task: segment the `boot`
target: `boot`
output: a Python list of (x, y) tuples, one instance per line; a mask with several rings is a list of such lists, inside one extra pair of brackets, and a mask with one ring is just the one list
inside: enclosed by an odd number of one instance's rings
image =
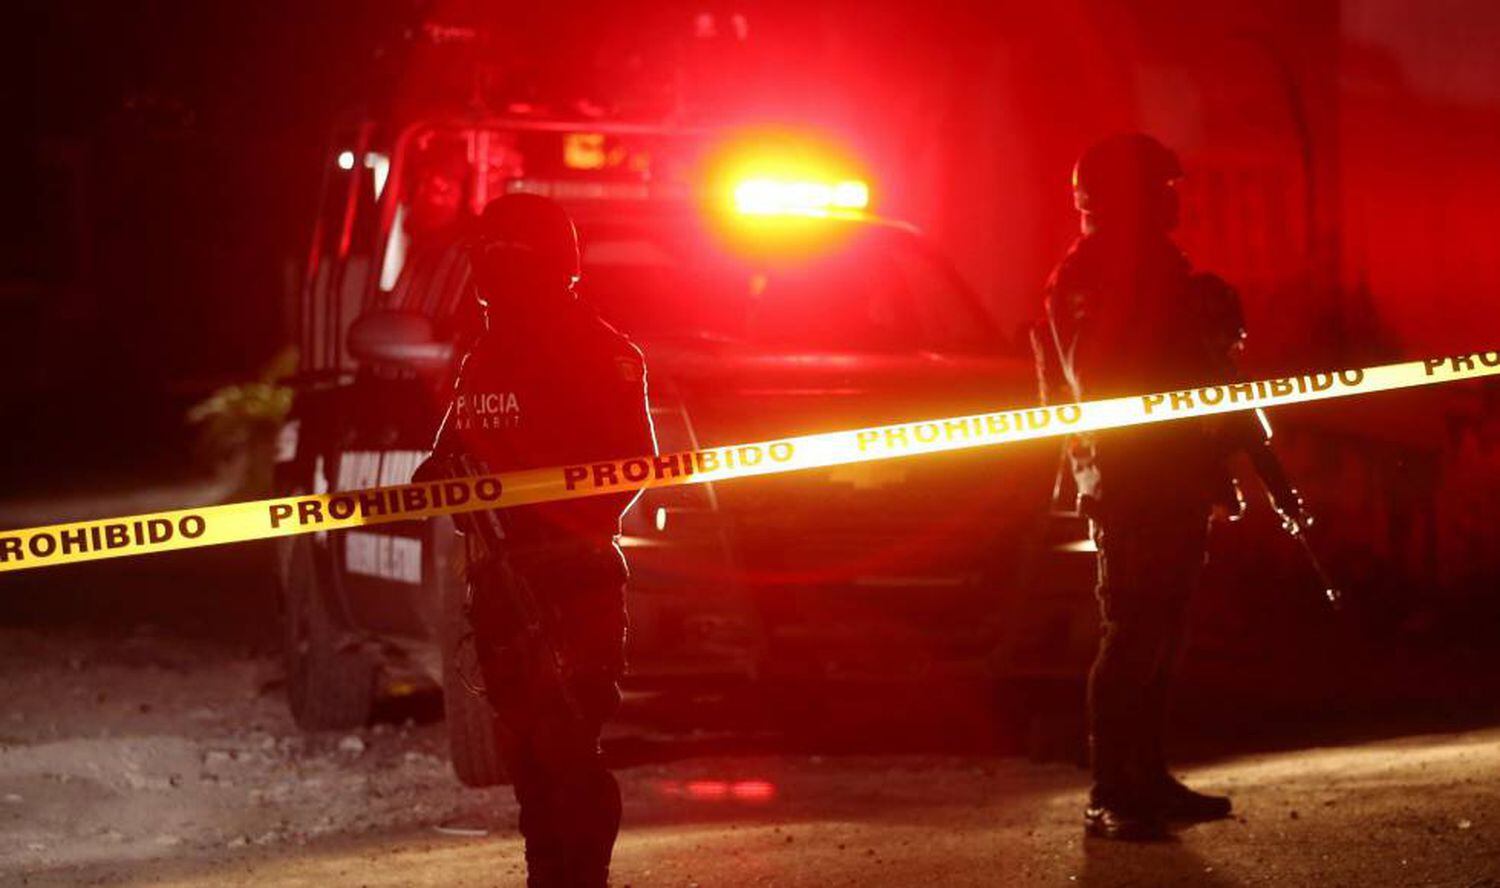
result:
[(1233, 806), (1229, 798), (1196, 792), (1177, 780), (1168, 770), (1161, 736), (1158, 732), (1144, 743), (1134, 769), (1136, 783), (1151, 800), (1153, 805), (1167, 820), (1187, 823), (1217, 820), (1229, 817)]
[(1140, 842), (1161, 841), (1168, 837), (1166, 822), (1159, 813), (1145, 806), (1092, 801), (1085, 811), (1084, 819), (1086, 835), (1109, 840)]
[(1166, 819), (1181, 822), (1204, 822), (1228, 818), (1233, 810), (1231, 800), (1227, 797), (1196, 792), (1179, 781), (1169, 773), (1163, 772), (1151, 785), (1149, 791), (1155, 800), (1155, 805)]

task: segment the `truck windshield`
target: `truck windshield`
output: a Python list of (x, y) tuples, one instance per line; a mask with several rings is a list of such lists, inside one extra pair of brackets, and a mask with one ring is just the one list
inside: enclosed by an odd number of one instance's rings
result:
[(690, 226), (604, 224), (585, 227), (582, 292), (617, 328), (638, 339), (691, 338), (741, 341), (765, 347), (837, 351), (892, 352), (927, 348), (945, 351), (982, 351), (993, 348), (997, 338), (992, 323), (954, 272), (908, 231), (871, 226), (820, 258), (783, 263), (755, 262), (728, 254)]
[[(992, 352), (999, 340), (992, 322), (955, 272), (914, 234), (900, 229), (861, 224), (838, 247), (815, 258), (784, 262), (754, 261), (729, 253), (711, 236), (693, 226), (659, 219), (637, 222), (582, 223), (583, 275), (579, 290), (617, 329), (638, 340), (711, 340), (741, 342), (765, 348), (823, 351), (892, 352), (923, 350), (976, 353)], [(471, 284), (462, 250), (449, 240), (410, 256), (386, 304), (433, 316), (441, 330), (456, 334), (474, 323)]]

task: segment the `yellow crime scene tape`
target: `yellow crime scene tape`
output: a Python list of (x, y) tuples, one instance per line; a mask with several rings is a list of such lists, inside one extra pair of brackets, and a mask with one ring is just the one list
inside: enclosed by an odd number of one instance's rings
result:
[(1201, 387), (1160, 393), (918, 421), (657, 455), (419, 483), (287, 497), (5, 531), (0, 531), (0, 572), (248, 541), (660, 487), (702, 483), (1003, 444), (1500, 375), (1500, 352), (1489, 351), (1378, 366)]

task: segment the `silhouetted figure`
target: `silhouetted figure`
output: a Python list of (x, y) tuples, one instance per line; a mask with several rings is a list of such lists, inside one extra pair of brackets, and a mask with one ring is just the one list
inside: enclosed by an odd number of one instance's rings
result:
[[(631, 493), (515, 507), (461, 521), (469, 551), (469, 607), (486, 695), (497, 713), (502, 754), (514, 782), (531, 886), (604, 886), (620, 821), (619, 786), (600, 761), (599, 730), (620, 704), (618, 681), (623, 669), (625, 563), (616, 542), (622, 514), (635, 496)], [(466, 356), (430, 464), (449, 474), (500, 472), (654, 454), (655, 443), (646, 400), (645, 365), (640, 352), (572, 292), (579, 273), (578, 243), (572, 222), (557, 204), (540, 196), (512, 193), (487, 206), (469, 243), (469, 255), (487, 328)]]
[[(1089, 834), (1110, 838), (1149, 839), (1163, 837), (1167, 821), (1213, 819), (1229, 815), (1229, 799), (1194, 793), (1167, 771), (1163, 739), (1171, 677), (1182, 646), (1187, 605), (1205, 562), (1209, 517), (1238, 514), (1239, 496), (1226, 467), (1225, 448), (1208, 424), (1195, 420), (1180, 421), (1077, 436), (1068, 442), (1068, 456), (1078, 488), (1080, 510), (1087, 515), (1100, 553), (1098, 591), (1104, 631), (1089, 681), (1088, 708), (1093, 786), (1084, 821)], [(1170, 237), (1180, 211), (1174, 183), (1183, 175), (1177, 156), (1148, 135), (1129, 134), (1112, 137), (1087, 150), (1074, 169), (1075, 202), (1082, 215), (1082, 234), (1050, 277), (1045, 302), (1045, 318), (1033, 331), (1044, 397), (1052, 401), (1087, 400), (1192, 387), (1223, 376), (1223, 362), (1212, 357), (1188, 261)]]

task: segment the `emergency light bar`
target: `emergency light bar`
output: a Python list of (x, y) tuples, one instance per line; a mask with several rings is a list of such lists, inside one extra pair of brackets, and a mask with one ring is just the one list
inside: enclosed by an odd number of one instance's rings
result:
[(741, 182), (734, 188), (734, 206), (739, 213), (747, 215), (792, 215), (819, 216), (858, 212), (867, 208), (869, 203), (869, 189), (865, 181), (847, 180), (832, 182), (798, 181), (763, 178), (751, 178)]

